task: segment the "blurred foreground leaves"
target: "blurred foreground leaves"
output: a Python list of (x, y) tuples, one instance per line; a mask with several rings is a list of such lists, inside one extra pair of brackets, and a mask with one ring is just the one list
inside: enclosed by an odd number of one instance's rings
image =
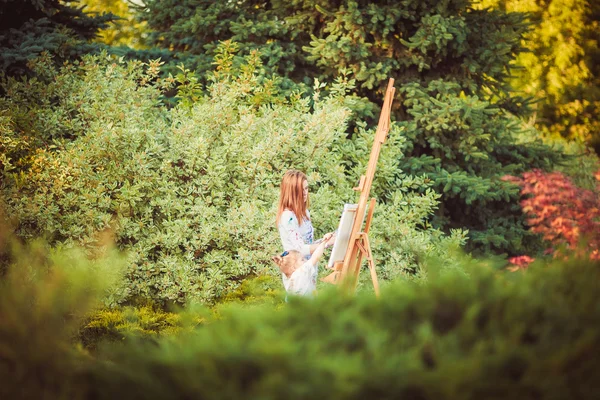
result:
[[(600, 349), (600, 263), (575, 259), (549, 265), (534, 263), (528, 270), (516, 273), (497, 272), (489, 263), (464, 261), (462, 267), (469, 274), (437, 268), (437, 260), (428, 260), (429, 278), (425, 283), (398, 281), (383, 288), (380, 300), (365, 291), (357, 297), (345, 297), (334, 289), (323, 291), (314, 300), (292, 299), (288, 304), (277, 301), (252, 306), (228, 305), (216, 312), (192, 306), (168, 317), (172, 330), (163, 335), (126, 334), (117, 341), (103, 340), (91, 354), (77, 343), (74, 333), (84, 322), (78, 317), (94, 309), (96, 296), (104, 296), (96, 268), (80, 260), (79, 274), (67, 274), (57, 261), (49, 274), (46, 259), (32, 258), (34, 247), (17, 258), (4, 277), (0, 294), (0, 398), (130, 398), (134, 399), (191, 398), (215, 399), (236, 398), (415, 398), (419, 399), (540, 398), (548, 399), (591, 398), (600, 388), (596, 375), (600, 362), (596, 355)], [(63, 265), (73, 262), (61, 257)]]

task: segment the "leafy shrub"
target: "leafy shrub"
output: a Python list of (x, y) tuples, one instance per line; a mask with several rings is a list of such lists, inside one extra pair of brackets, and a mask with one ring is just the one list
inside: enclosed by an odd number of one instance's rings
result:
[[(328, 96), (321, 96), (319, 82), (311, 99), (298, 94), (287, 97), (278, 94), (272, 78), (264, 77), (257, 54), (251, 55), (243, 66), (233, 66), (232, 46), (225, 44), (218, 58), (218, 64), (203, 95), (193, 74), (183, 68), (178, 77), (158, 80), (158, 61), (145, 66), (137, 61), (125, 64), (107, 57), (87, 57), (81, 63), (50, 73), (56, 81), (69, 81), (70, 91), (53, 90), (54, 101), (45, 110), (53, 117), (44, 119), (45, 129), (70, 129), (59, 116), (74, 106), (73, 119), (80, 119), (68, 140), (56, 141), (55, 148), (39, 148), (25, 170), (4, 173), (2, 188), (10, 215), (17, 221), (17, 234), (25, 239), (42, 235), (54, 246), (82, 246), (92, 251), (99, 246), (99, 232), (111, 229), (119, 247), (128, 251), (129, 268), (117, 302), (150, 299), (161, 303), (212, 302), (238, 287), (248, 277), (276, 274), (269, 257), (280, 249), (274, 221), (280, 178), (290, 167), (306, 171), (310, 178), (313, 219), (319, 235), (336, 228), (343, 202), (355, 202), (357, 197), (351, 188), (364, 171), (374, 134), (364, 127), (358, 138), (348, 141), (343, 133), (349, 112), (344, 105), (352, 82), (342, 78), (330, 86)], [(427, 190), (427, 179), (407, 176), (397, 169), (395, 161), (401, 155), (402, 131), (394, 127), (380, 159), (375, 192), (385, 204), (377, 209), (372, 241), (385, 276), (393, 277), (395, 268), (416, 272), (423, 257), (415, 258), (411, 252), (445, 254), (446, 241), (457, 247), (464, 238), (462, 231), (446, 240), (438, 231), (434, 237), (417, 229), (427, 228), (424, 221), (436, 206), (436, 193)], [(23, 97), (29, 81), (8, 80), (7, 119), (14, 118), (13, 100), (28, 106)], [(176, 81), (180, 103), (170, 110), (160, 105), (161, 88)], [(392, 246), (403, 246), (398, 252), (390, 253)], [(40, 89), (36, 92), (42, 100), (47, 94)]]
[[(100, 368), (100, 380), (93, 383), (103, 389), (110, 387), (123, 393), (138, 393), (157, 398), (179, 395), (207, 398), (267, 397), (274, 398), (423, 398), (528, 398), (532, 395), (542, 398), (591, 398), (600, 388), (593, 372), (600, 367), (597, 357), (591, 356), (600, 350), (600, 314), (597, 305), (600, 265), (579, 260), (570, 264), (532, 267), (524, 276), (497, 275), (481, 265), (473, 265), (478, 270), (469, 278), (459, 273), (447, 273), (420, 285), (399, 282), (383, 291), (380, 301), (371, 296), (354, 299), (331, 293), (311, 301), (298, 300), (278, 312), (265, 308), (252, 311), (233, 309), (224, 319), (205, 325), (182, 340), (165, 340), (162, 346), (119, 346), (103, 355), (111, 360), (111, 364)], [(99, 395), (110, 397), (111, 389)]]
[(278, 276), (268, 275), (262, 275), (256, 277), (244, 280), (236, 290), (230, 292), (220, 300), (222, 304), (229, 304), (233, 303), (237, 304), (252, 305), (269, 303), (273, 304), (281, 302), (284, 297), (285, 292)]
[[(518, 184), (521, 188), (521, 194), (524, 198), (521, 202), (524, 211), (528, 216), (528, 222), (531, 226), (531, 230), (542, 235), (545, 240), (551, 243), (554, 248), (549, 251), (561, 250), (562, 246), (572, 251), (583, 251), (593, 259), (600, 259), (600, 185), (594, 190), (583, 189), (574, 185), (569, 178), (560, 172), (546, 173), (538, 170), (522, 173), (522, 178), (512, 177), (506, 177), (505, 180)], [(587, 244), (582, 250), (580, 246), (584, 239)], [(600, 181), (600, 171), (595, 174), (596, 179)]]
[[(99, 65), (92, 61), (99, 58), (89, 58), (87, 63), (78, 64), (65, 64), (58, 72), (53, 66), (53, 60), (47, 52), (29, 64), (36, 77), (6, 78), (2, 80), (2, 91), (7, 94), (0, 99), (0, 108), (2, 112), (0, 119), (0, 174), (25, 172), (36, 165), (36, 153), (41, 152), (52, 152), (63, 147), (67, 143), (82, 136), (95, 126), (99, 117), (109, 125), (121, 120), (121, 115), (137, 108), (137, 113), (150, 120), (157, 119), (156, 113), (160, 110), (153, 107), (157, 102), (160, 94), (152, 85), (138, 84), (154, 79), (158, 72), (156, 63), (150, 63), (147, 69), (143, 69), (141, 63), (131, 63), (126, 66), (121, 65), (115, 70), (116, 64), (104, 53), (100, 56), (103, 60), (104, 65), (102, 81), (98, 80), (100, 71), (93, 72)], [(137, 95), (129, 97), (119, 95), (134, 91)], [(106, 97), (117, 97), (114, 102), (105, 102)], [(127, 79), (119, 79), (117, 75), (127, 75)]]
[(162, 335), (176, 334), (181, 328), (180, 318), (178, 314), (168, 312), (148, 306), (143, 306), (139, 307), (131, 307), (107, 309), (100, 309), (90, 314), (83, 325), (80, 329), (77, 336), (85, 348), (90, 349), (94, 349), (98, 343), (105, 341), (120, 341), (132, 336), (143, 338), (155, 338)]
[[(82, 323), (79, 319), (65, 319), (65, 315), (79, 314), (84, 310), (92, 276), (83, 276), (65, 286), (46, 274), (42, 280), (3, 280), (0, 295), (0, 331), (4, 340), (0, 344), (0, 372), (4, 378), (0, 391), (2, 398), (209, 398), (372, 398), (376, 397), (437, 399), (522, 398), (593, 398), (600, 388), (595, 372), (600, 368), (600, 360), (594, 356), (600, 349), (600, 311), (597, 300), (600, 287), (600, 264), (587, 260), (572, 260), (567, 263), (535, 264), (524, 273), (500, 274), (482, 263), (461, 265), (470, 275), (450, 270), (440, 274), (435, 261), (427, 262), (432, 278), (421, 284), (399, 280), (383, 289), (380, 300), (369, 294), (349, 298), (332, 289), (311, 300), (296, 297), (284, 306), (229, 307), (193, 329), (181, 330), (179, 335), (159, 336), (149, 342), (146, 337), (131, 338), (126, 342), (105, 343), (92, 355), (72, 347), (70, 329)], [(39, 273), (40, 264), (33, 261), (31, 271)], [(65, 287), (78, 296), (63, 296)], [(188, 310), (203, 319), (208, 313)]]
[(82, 252), (76, 249), (52, 250), (39, 241), (26, 245), (19, 244), (0, 221), (0, 254), (4, 253), (0, 261), (0, 311), (0, 398), (81, 398), (81, 384), (74, 378), (81, 370), (81, 352), (70, 343), (76, 336), (89, 311), (101, 308), (104, 302), (111, 299), (115, 288), (119, 285), (126, 261), (114, 251), (105, 251), (103, 256), (92, 260)]
[(279, 277), (268, 275), (262, 275), (257, 277), (244, 280), (238, 288), (229, 292), (216, 304), (212, 305), (210, 312), (203, 311), (198, 314), (193, 306), (188, 310), (176, 309), (169, 312), (152, 305), (131, 306), (95, 309), (88, 313), (76, 336), (77, 342), (82, 344), (86, 350), (95, 350), (106, 342), (140, 340), (155, 342), (162, 337), (174, 336), (189, 332), (199, 325), (208, 322), (212, 319), (222, 317), (233, 306), (246, 308), (251, 312), (254, 307), (267, 304), (278, 306), (283, 303), (284, 293)]

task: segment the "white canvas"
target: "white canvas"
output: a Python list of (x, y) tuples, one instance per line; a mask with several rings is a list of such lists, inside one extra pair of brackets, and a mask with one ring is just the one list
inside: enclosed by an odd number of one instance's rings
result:
[[(353, 225), (358, 207), (358, 204), (345, 204), (343, 212), (341, 216), (336, 235), (336, 239), (329, 260), (328, 265), (329, 269), (333, 267), (335, 262), (343, 261), (347, 250)], [(363, 216), (363, 223), (364, 221), (364, 214)]]

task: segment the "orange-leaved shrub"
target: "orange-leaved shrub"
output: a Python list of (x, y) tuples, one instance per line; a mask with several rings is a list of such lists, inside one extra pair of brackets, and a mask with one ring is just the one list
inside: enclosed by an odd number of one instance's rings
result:
[[(521, 205), (524, 213), (528, 215), (527, 221), (533, 232), (541, 234), (544, 239), (552, 244), (552, 248), (547, 251), (557, 256), (564, 256), (564, 250), (573, 251), (577, 255), (591, 258), (596, 260), (600, 259), (600, 183), (596, 186), (595, 190), (584, 189), (577, 186), (564, 174), (559, 172), (548, 173), (535, 169), (522, 174), (522, 177), (507, 176), (502, 179), (520, 185), (522, 198)], [(595, 178), (600, 181), (600, 171), (595, 173)]]

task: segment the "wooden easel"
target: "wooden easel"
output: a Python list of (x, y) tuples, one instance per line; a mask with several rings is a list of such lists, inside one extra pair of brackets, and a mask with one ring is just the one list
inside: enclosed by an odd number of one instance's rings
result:
[[(343, 262), (335, 262), (333, 268), (333, 272), (322, 281), (336, 284), (341, 282), (350, 292), (355, 292), (363, 256), (367, 261), (374, 288), (375, 294), (379, 297), (379, 286), (373, 257), (368, 236), (376, 200), (373, 198), (368, 201), (372, 184), (381, 147), (388, 135), (390, 122), (391, 107), (395, 91), (394, 84), (394, 79), (390, 78), (386, 91), (374, 142), (367, 167), (366, 175), (361, 176), (358, 186), (353, 189), (361, 192), (355, 219), (352, 227), (349, 244)], [(364, 230), (362, 230), (362, 217), (369, 206)]]

